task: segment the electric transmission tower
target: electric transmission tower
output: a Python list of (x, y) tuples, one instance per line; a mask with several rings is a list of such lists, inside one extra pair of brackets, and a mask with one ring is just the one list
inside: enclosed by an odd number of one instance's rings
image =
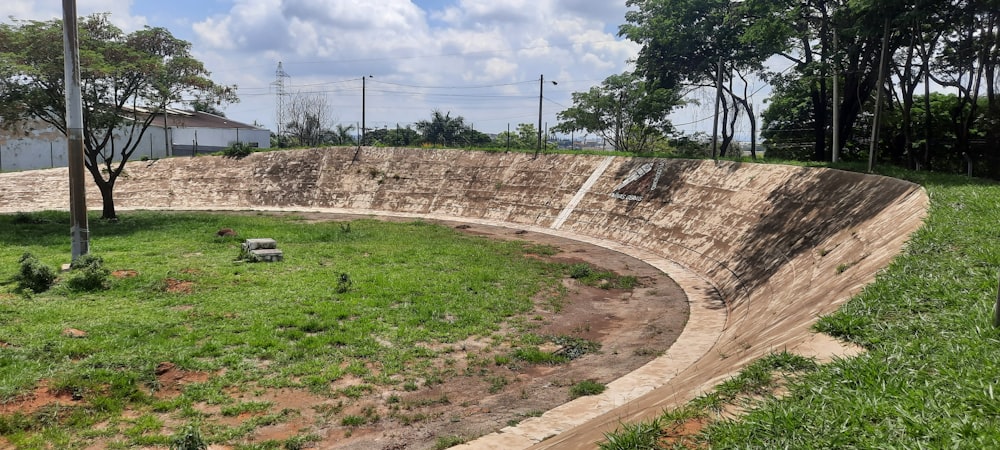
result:
[(282, 132), (282, 126), (284, 119), (284, 99), (287, 94), (285, 87), (285, 80), (291, 77), (283, 68), (282, 62), (279, 61), (275, 73), (276, 80), (271, 84), (275, 87), (276, 95), (276, 110), (277, 128), (276, 132), (280, 143)]

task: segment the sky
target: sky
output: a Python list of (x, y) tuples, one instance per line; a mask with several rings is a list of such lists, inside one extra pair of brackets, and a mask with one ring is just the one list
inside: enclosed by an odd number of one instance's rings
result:
[[(106, 12), (112, 22), (127, 32), (147, 26), (166, 28), (177, 37), (192, 43), (192, 54), (205, 64), (216, 84), (237, 85), (240, 102), (221, 108), (230, 119), (276, 130), (279, 79), (287, 98), (294, 95), (320, 96), (329, 104), (332, 124), (360, 124), (363, 108), (367, 128), (404, 126), (428, 119), (434, 110), (460, 117), (479, 131), (493, 133), (516, 128), (519, 123), (538, 124), (539, 98), (542, 94), (543, 128), (558, 124), (556, 113), (572, 105), (571, 93), (587, 91), (607, 77), (634, 69), (629, 62), (637, 56), (640, 46), (616, 35), (628, 8), (622, 0), (186, 0), (157, 1), (77, 0), (78, 15)], [(29, 0), (5, 0), (0, 6), (0, 19), (48, 20), (62, 17), (61, 2)], [(688, 132), (711, 131), (710, 100), (671, 116), (678, 128)], [(287, 77), (277, 77), (279, 61)]]

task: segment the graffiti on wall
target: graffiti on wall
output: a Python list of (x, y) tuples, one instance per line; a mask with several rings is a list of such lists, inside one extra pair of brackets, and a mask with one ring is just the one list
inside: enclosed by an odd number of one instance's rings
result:
[(621, 200), (638, 202), (643, 200), (647, 194), (656, 189), (666, 164), (662, 161), (644, 163), (636, 169), (612, 191), (610, 195), (614, 198)]

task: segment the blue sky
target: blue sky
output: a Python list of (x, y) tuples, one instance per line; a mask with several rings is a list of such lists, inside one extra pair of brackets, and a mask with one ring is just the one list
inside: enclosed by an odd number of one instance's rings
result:
[[(237, 86), (241, 102), (225, 107), (225, 113), (232, 119), (274, 129), (277, 116), (276, 68), (279, 61), (290, 77), (285, 79), (286, 99), (296, 95), (323, 99), (329, 107), (329, 123), (357, 124), (361, 120), (362, 76), (371, 76), (365, 84), (365, 111), (367, 127), (405, 126), (427, 118), (434, 109), (462, 116), (479, 131), (498, 132), (521, 123), (538, 123), (539, 76), (545, 75), (543, 122), (551, 126), (557, 123), (556, 114), (572, 104), (571, 93), (589, 90), (608, 76), (632, 69), (628, 62), (636, 56), (639, 46), (616, 36), (626, 11), (625, 0), (180, 0), (165, 1), (77, 0), (79, 14), (110, 12), (112, 22), (127, 31), (147, 26), (167, 27), (175, 36), (191, 42), (194, 55), (206, 64), (216, 82)], [(61, 16), (61, 3), (30, 0), (5, 0), (0, 7), (0, 18), (44, 20)], [(707, 108), (695, 106), (678, 116), (677, 123), (693, 122), (684, 129), (691, 131), (711, 129)]]

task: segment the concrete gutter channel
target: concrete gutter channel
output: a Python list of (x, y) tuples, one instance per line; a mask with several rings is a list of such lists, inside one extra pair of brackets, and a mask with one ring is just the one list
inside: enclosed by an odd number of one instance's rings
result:
[[(846, 351), (808, 330), (819, 316), (830, 312), (859, 291), (899, 252), (910, 233), (921, 225), (928, 202), (924, 189), (901, 181), (829, 170), (723, 163), (544, 154), (537, 162), (528, 155), (472, 152), (365, 148), (357, 165), (349, 161), (355, 150), (321, 149), (256, 154), (240, 161), (201, 157), (130, 163), (129, 177), (120, 181), (118, 210), (239, 210), (366, 215), (461, 222), (518, 229), (576, 240), (614, 250), (649, 263), (677, 282), (686, 293), (691, 317), (672, 348), (652, 362), (610, 383), (604, 393), (576, 400), (455, 448), (464, 449), (589, 448), (622, 422), (654, 417), (667, 407), (687, 402), (762, 355), (784, 349), (822, 358)], [(0, 213), (69, 208), (65, 168), (0, 175)], [(94, 185), (88, 185), (88, 206), (99, 209), (101, 200)], [(608, 193), (644, 199), (626, 207)], [(840, 188), (854, 196), (837, 199)], [(630, 183), (642, 188), (630, 190), (617, 190)], [(849, 271), (833, 269), (850, 262)], [(542, 185), (553, 191), (538, 192)]]

